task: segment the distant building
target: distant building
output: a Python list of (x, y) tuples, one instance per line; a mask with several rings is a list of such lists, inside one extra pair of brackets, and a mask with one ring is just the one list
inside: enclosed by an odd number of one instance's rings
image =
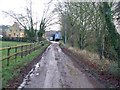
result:
[(58, 41), (62, 39), (61, 32), (59, 31), (55, 33), (55, 37), (54, 38), (55, 41)]
[(24, 30), (20, 28), (17, 22), (15, 22), (9, 29), (6, 33), (6, 37), (9, 37), (11, 39), (21, 38), (25, 36), (24, 31)]
[(51, 36), (52, 36), (57, 32), (53, 30), (49, 30), (51, 31), (46, 31), (44, 35), (44, 38), (49, 40)]
[(60, 31), (55, 31), (55, 33), (50, 35), (48, 39), (48, 40), (53, 41), (58, 41), (62, 39), (62, 36)]

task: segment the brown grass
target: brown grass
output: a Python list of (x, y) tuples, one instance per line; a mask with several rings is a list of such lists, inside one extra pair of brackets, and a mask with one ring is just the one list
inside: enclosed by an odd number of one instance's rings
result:
[[(93, 65), (99, 69), (99, 71), (108, 71), (106, 72), (110, 71), (108, 72), (112, 73), (110, 69), (112, 68), (111, 65), (116, 65), (117, 67), (117, 61), (111, 61), (103, 57), (103, 59), (101, 60), (99, 59), (99, 55), (95, 53), (90, 52), (86, 50), (80, 50), (79, 48), (75, 48), (71, 47), (68, 45), (67, 44), (68, 49), (74, 53), (78, 53), (76, 54), (81, 55), (85, 58), (84, 60), (89, 62)], [(115, 69), (117, 69), (116, 67)]]

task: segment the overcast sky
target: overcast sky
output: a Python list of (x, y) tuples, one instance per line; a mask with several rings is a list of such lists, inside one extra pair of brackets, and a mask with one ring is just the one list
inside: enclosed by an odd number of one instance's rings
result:
[[(27, 0), (0, 0), (0, 24), (10, 24), (11, 25), (13, 23), (12, 18), (11, 20), (8, 16), (6, 19), (6, 15), (1, 12), (4, 11), (11, 11), (11, 10), (17, 13), (25, 13), (26, 1)], [(46, 0), (34, 0), (33, 5), (33, 9), (34, 13), (35, 13), (41, 16), (43, 11), (44, 5), (44, 4)]]
[[(16, 13), (25, 13), (26, 1), (27, 0), (0, 0), (0, 25), (12, 25), (14, 22), (14, 20), (8, 16), (6, 16), (5, 13), (4, 15), (2, 11), (14, 11)], [(33, 16), (35, 16), (34, 19), (36, 19), (40, 20), (41, 19), (43, 15), (43, 11), (45, 7), (45, 5), (51, 0), (32, 0), (33, 6), (32, 5), (33, 9)], [(58, 29), (58, 25), (52, 27), (55, 27), (50, 29)], [(54, 8), (54, 4), (49, 8), (53, 9)]]
[[(13, 25), (14, 21), (13, 19), (8, 16), (6, 16), (6, 15), (1, 12), (3, 11), (14, 11), (16, 13), (20, 14), (21, 13), (25, 13), (26, 1), (28, 0), (0, 0), (0, 25)], [(34, 17), (35, 15), (34, 20), (36, 19), (40, 21), (40, 19), (41, 19), (43, 15), (43, 11), (45, 7), (46, 3), (47, 3), (51, 0), (32, 0), (33, 2), (33, 15)], [(59, 25), (54, 25), (49, 28), (52, 30), (59, 30)], [(54, 2), (55, 4), (57, 0), (53, 0), (51, 7), (50, 5), (51, 10), (55, 8), (54, 6)], [(75, 1), (73, 2), (77, 1), (76, 2), (79, 0), (67, 0), (70, 1)], [(88, 0), (86, 1), (90, 1), (92, 0)], [(64, 1), (66, 0), (61, 0)], [(112, 1), (114, 0), (109, 0)], [(120, 0), (115, 0), (118, 1)], [(84, 0), (80, 0), (82, 1)]]

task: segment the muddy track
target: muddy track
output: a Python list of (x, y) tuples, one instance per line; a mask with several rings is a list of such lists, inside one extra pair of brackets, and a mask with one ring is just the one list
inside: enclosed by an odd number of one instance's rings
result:
[(9, 82), (9, 84), (8, 88), (29, 88), (104, 88), (108, 85), (103, 85), (106, 83), (100, 81), (99, 79), (96, 79), (97, 77), (93, 71), (89, 67), (89, 66), (82, 62), (85, 59), (81, 56), (79, 56), (73, 53), (67, 49), (62, 47), (60, 48), (58, 43), (52, 43), (44, 52), (32, 61), (25, 67), (21, 70), (21, 74), (17, 77)]
[(28, 73), (34, 66), (36, 63), (37, 65), (37, 62), (43, 57), (41, 57), (43, 53), (44, 53), (47, 48), (43, 50), (42, 53), (35, 58), (24, 67), (20, 70), (20, 74), (16, 77), (15, 77), (11, 80), (9, 81), (7, 86), (6, 89), (15, 88), (17, 89), (18, 87), (22, 82), (25, 77)]
[(72, 58), (64, 53), (59, 46), (59, 44), (57, 43), (52, 43), (43, 54), (42, 57), (39, 62), (35, 65), (35, 67), (31, 69), (31, 70), (26, 76), (23, 81), (18, 88), (24, 88), (22, 89), (31, 88), (104, 88), (104, 85), (100, 83), (91, 76), (86, 73), (78, 64), (79, 63), (74, 62), (74, 58)]

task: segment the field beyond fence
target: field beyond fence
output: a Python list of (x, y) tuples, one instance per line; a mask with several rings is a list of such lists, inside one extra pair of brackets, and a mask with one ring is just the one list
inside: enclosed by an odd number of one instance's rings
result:
[(17, 58), (17, 57), (21, 57), (22, 58), (27, 55), (36, 50), (40, 48), (43, 44), (42, 42), (38, 42), (36, 43), (32, 43), (20, 45), (7, 47), (0, 48), (0, 53), (2, 53), (2, 57), (1, 55), (2, 58), (0, 58), (0, 61), (5, 61), (7, 66), (9, 66), (10, 62), (10, 60), (15, 60), (16, 62)]

